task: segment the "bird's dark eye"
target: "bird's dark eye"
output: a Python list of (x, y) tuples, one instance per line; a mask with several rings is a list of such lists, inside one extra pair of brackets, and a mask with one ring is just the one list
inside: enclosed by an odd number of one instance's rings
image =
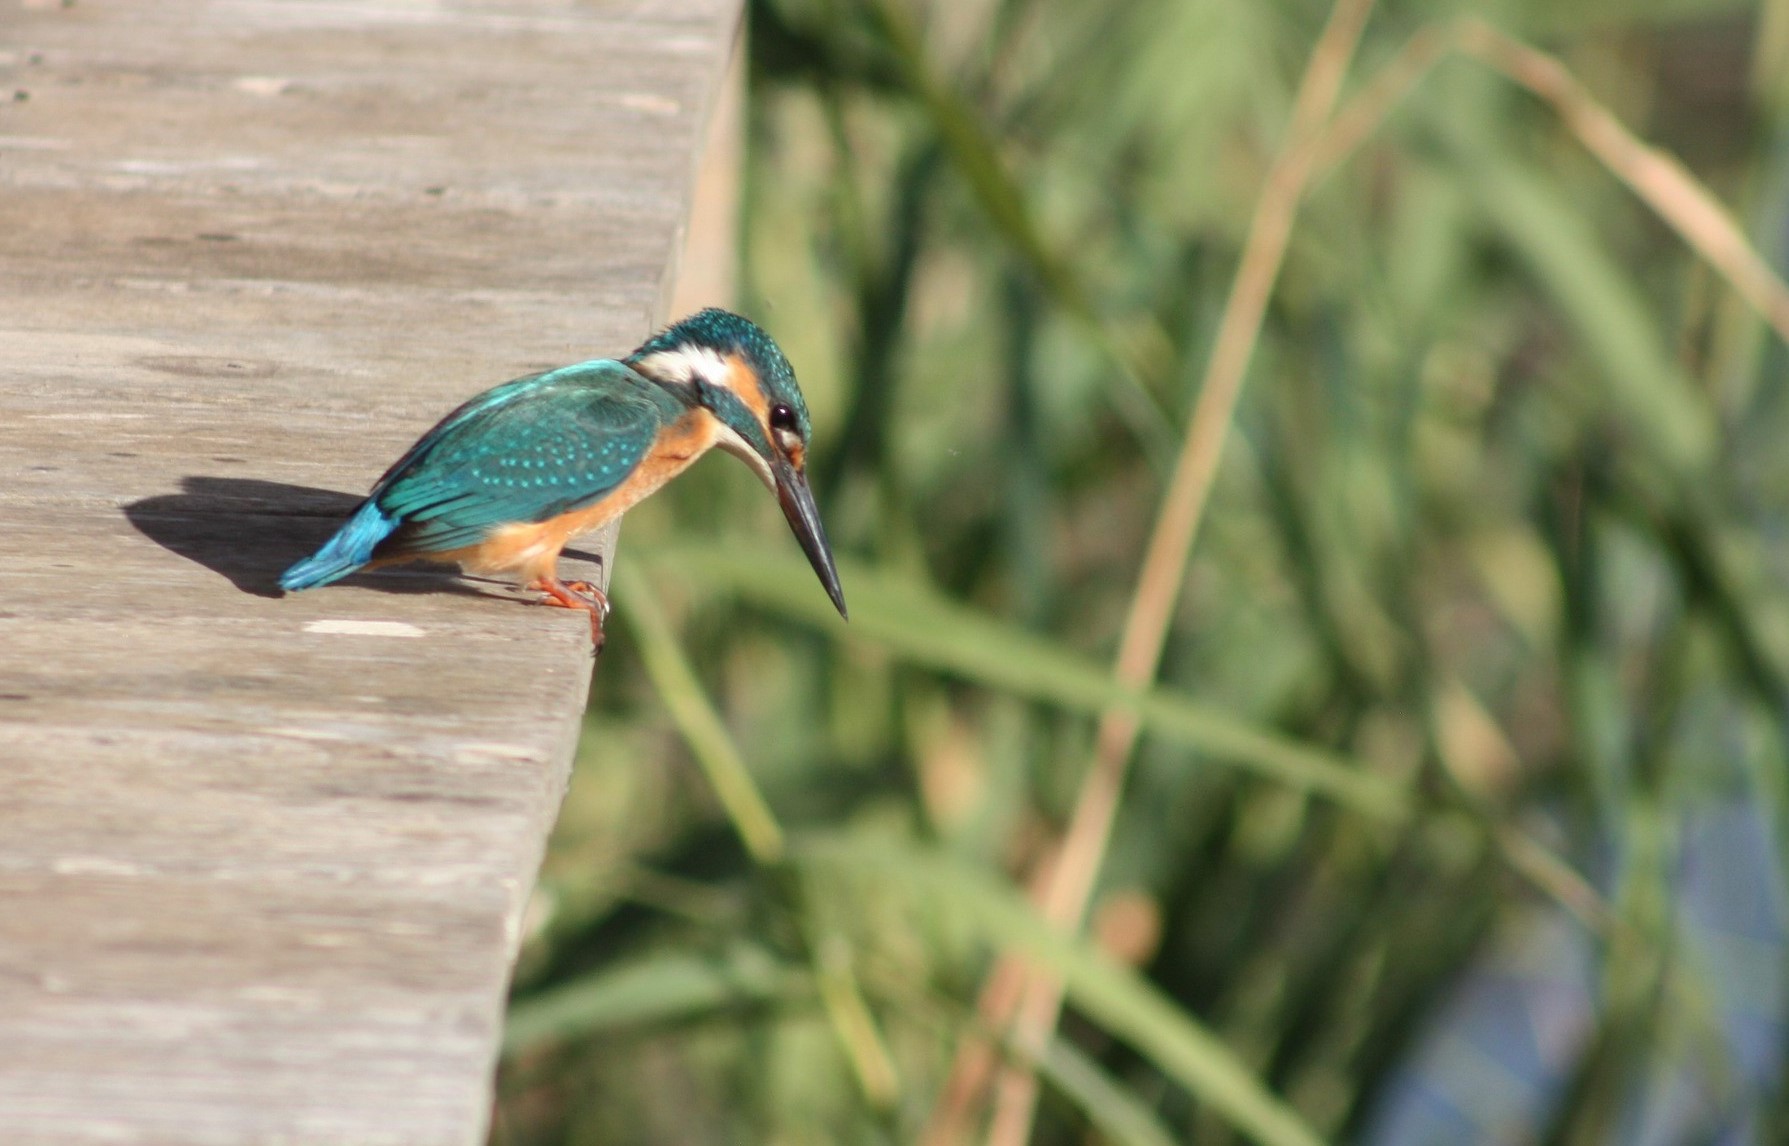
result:
[(779, 404), (772, 407), (769, 412), (769, 425), (774, 430), (794, 431), (796, 427), (796, 420), (794, 411), (789, 405)]

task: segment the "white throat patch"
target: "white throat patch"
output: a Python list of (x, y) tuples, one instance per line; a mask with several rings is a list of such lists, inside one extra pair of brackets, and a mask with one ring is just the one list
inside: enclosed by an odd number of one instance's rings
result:
[(657, 352), (640, 359), (637, 364), (641, 372), (653, 378), (679, 385), (690, 385), (699, 380), (718, 387), (730, 389), (732, 367), (722, 355), (711, 348), (690, 345)]

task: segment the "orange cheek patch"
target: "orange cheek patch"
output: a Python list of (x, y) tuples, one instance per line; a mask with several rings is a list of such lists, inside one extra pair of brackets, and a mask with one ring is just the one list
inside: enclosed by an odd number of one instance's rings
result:
[(728, 367), (727, 388), (747, 406), (760, 426), (767, 426), (769, 404), (758, 382), (755, 371), (738, 355), (729, 355), (726, 359)]

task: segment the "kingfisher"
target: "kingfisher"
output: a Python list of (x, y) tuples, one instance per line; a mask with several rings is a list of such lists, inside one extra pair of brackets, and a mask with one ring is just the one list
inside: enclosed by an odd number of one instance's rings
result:
[(442, 419), (388, 469), (344, 525), (315, 554), (294, 564), (279, 577), (282, 590), (295, 591), (330, 584), (362, 568), (419, 560), (455, 562), (470, 573), (514, 575), (545, 604), (588, 611), (595, 649), (601, 651), (607, 596), (588, 582), (559, 580), (556, 562), (569, 539), (613, 521), (716, 446), (744, 461), (773, 492), (829, 598), (843, 617), (848, 615), (833, 558), (806, 475), (811, 419), (789, 361), (770, 336), (748, 318), (710, 307), (663, 329), (625, 358), (588, 361), (505, 382), (470, 399)]

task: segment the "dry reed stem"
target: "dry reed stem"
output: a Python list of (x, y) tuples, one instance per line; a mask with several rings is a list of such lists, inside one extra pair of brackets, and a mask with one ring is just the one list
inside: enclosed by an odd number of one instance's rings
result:
[[(1339, 112), (1329, 117), (1372, 0), (1339, 0), (1302, 81), (1288, 141), (1263, 189), (1198, 402), (1144, 561), (1115, 666), (1116, 678), (1134, 688), (1152, 682), (1219, 456), (1300, 199), (1309, 185), (1358, 147), (1437, 64), (1455, 49), (1478, 59), (1553, 106), (1580, 143), (1658, 214), (1789, 342), (1789, 289), (1754, 250), (1725, 208), (1672, 157), (1643, 143), (1587, 92), (1558, 61), (1473, 18), (1422, 30)], [(1138, 729), (1134, 716), (1110, 710), (1100, 722), (1094, 762), (1084, 781), (1056, 871), (1040, 900), (1045, 917), (1064, 928), (1078, 928), (1100, 867)], [(1017, 1006), (1013, 1044), (1034, 1055), (1053, 1029), (1060, 1009), (1060, 986), (1009, 958), (998, 965), (978, 1003), (983, 1021), (997, 1028)], [(1609, 908), (1575, 871), (1523, 834), (1505, 827), (1493, 833), (1510, 866), (1600, 932), (1620, 927)], [(949, 1146), (962, 1140), (996, 1052), (983, 1040), (961, 1047), (936, 1117), (924, 1140), (927, 1146)], [(1003, 1074), (990, 1146), (1020, 1146), (1029, 1136), (1036, 1097), (1035, 1075), (1011, 1065)]]
[[(1337, 0), (1300, 81), (1286, 142), (1266, 177), (1183, 445), (1145, 555), (1115, 663), (1114, 677), (1127, 688), (1142, 689), (1153, 681), (1235, 409), (1303, 194), (1314, 171), (1311, 143), (1331, 116), (1374, 0)], [(1079, 930), (1108, 846), (1112, 825), (1139, 730), (1138, 718), (1128, 710), (1108, 709), (1099, 722), (1094, 759), (1082, 783), (1066, 835), (1041, 905), (1046, 920), (1067, 931)], [(1034, 1071), (1011, 1063), (1000, 1071), (989, 1146), (1021, 1146), (1030, 1138), (1039, 1086)], [(1025, 986), (1013, 1024), (1013, 1044), (1038, 1059), (1059, 1019), (1063, 987), (1055, 976), (1035, 970), (1024, 973)]]
[(1756, 251), (1730, 213), (1676, 158), (1643, 142), (1582, 87), (1559, 60), (1510, 37), (1481, 20), (1469, 17), (1459, 22), (1458, 47), (1550, 104), (1579, 142), (1674, 229), (1684, 241), (1723, 276), (1748, 303), (1789, 343), (1789, 288)]
[[(919, 1141), (919, 1146), (955, 1146), (966, 1141), (992, 1074), (1000, 1059), (995, 1040), (980, 1032), (998, 1032), (1008, 1027), (1021, 1000), (1026, 982), (1026, 965), (1018, 959), (1001, 958), (978, 996), (977, 1009), (980, 1031), (959, 1034), (958, 1045), (944, 1089)], [(1052, 846), (1035, 862), (1027, 890), (1032, 902), (1042, 901), (1060, 853)]]
[(1513, 38), (1475, 17), (1421, 29), (1336, 115), (1321, 135), (1313, 140), (1312, 165), (1321, 176), (1368, 138), (1440, 60), (1456, 51), (1481, 62), (1550, 105), (1579, 143), (1662, 219), (1789, 343), (1789, 287), (1752, 245), (1730, 211), (1673, 156), (1642, 141), (1581, 85), (1558, 59)]
[[(1789, 342), (1789, 288), (1762, 259), (1718, 200), (1672, 157), (1640, 141), (1576, 81), (1560, 62), (1472, 17), (1422, 28), (1338, 111), (1322, 133), (1311, 141), (1315, 178), (1321, 178), (1378, 129), (1393, 110), (1442, 59), (1457, 51), (1480, 61), (1553, 106), (1569, 130), (1617, 178), (1673, 228), (1681, 240), (1727, 280), (1736, 292)], [(1588, 930), (1605, 938), (1632, 934), (1632, 925), (1615, 911), (1578, 871), (1542, 844), (1513, 825), (1491, 822), (1487, 826), (1508, 867), (1563, 907)]]
[(1309, 142), (1313, 184), (1324, 177), (1381, 127), (1388, 116), (1425, 78), (1436, 65), (1458, 49), (1458, 26), (1452, 22), (1427, 25), (1414, 34), (1378, 72), (1362, 85)]

